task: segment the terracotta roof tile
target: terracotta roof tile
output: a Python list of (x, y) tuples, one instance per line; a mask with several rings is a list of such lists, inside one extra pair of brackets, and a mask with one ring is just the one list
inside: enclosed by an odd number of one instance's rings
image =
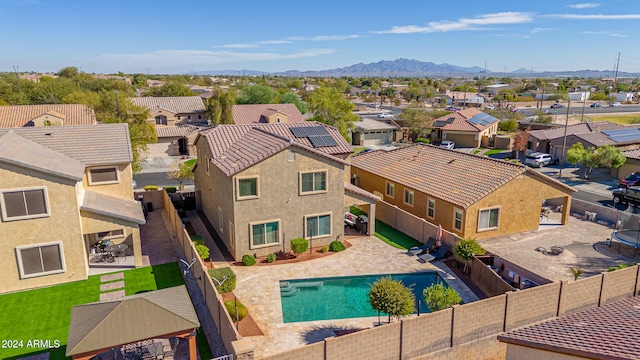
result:
[(141, 106), (146, 108), (151, 111), (161, 108), (169, 111), (175, 114), (191, 113), (204, 112), (206, 109), (201, 97), (197, 96), (185, 96), (183, 97), (135, 97), (130, 99), (134, 105)]
[(470, 206), (515, 178), (522, 175), (534, 176), (547, 182), (573, 191), (573, 189), (555, 180), (531, 170), (524, 166), (486, 157), (469, 154), (454, 150), (444, 149), (432, 145), (416, 144), (411, 146), (405, 147), (390, 151), (377, 151), (360, 154), (351, 158), (352, 167), (359, 168), (421, 192), (464, 208)]
[(54, 116), (64, 118), (64, 125), (85, 125), (96, 124), (95, 112), (89, 106), (81, 104), (46, 104), (44, 105), (26, 105), (0, 106), (0, 128), (9, 128), (29, 126), (34, 126), (30, 122), (34, 119), (44, 115), (48, 113)]
[(503, 342), (560, 353), (594, 359), (640, 359), (640, 343), (637, 338), (637, 330), (640, 326), (640, 297), (634, 297), (615, 302), (599, 307), (551, 320), (531, 326), (510, 331), (504, 334), (498, 335), (498, 339)]
[(180, 124), (176, 126), (156, 126), (156, 131), (158, 138), (175, 137), (183, 137), (199, 131), (204, 130), (210, 126), (199, 126), (191, 124)]
[[(610, 122), (603, 121), (601, 122), (581, 123), (567, 126), (567, 135), (583, 134), (593, 132), (621, 129), (625, 126)], [(529, 132), (529, 136), (534, 138), (540, 141), (557, 139), (564, 136), (565, 126), (555, 127), (555, 128), (540, 130), (534, 130)]]
[[(496, 119), (487, 125), (475, 124), (469, 121), (469, 119), (482, 114), (489, 116), (489, 115), (475, 108), (468, 108), (445, 115), (434, 120), (434, 124), (432, 127), (450, 131), (479, 132), (494, 124), (500, 120), (492, 117), (491, 118)], [(443, 123), (443, 125), (438, 125), (438, 123)]]
[(627, 158), (640, 160), (640, 149), (634, 149), (636, 150), (631, 150), (623, 151), (623, 153)]
[(232, 116), (235, 124), (244, 124), (261, 123), (261, 116), (269, 116), (276, 112), (282, 113), (288, 116), (288, 122), (303, 122), (305, 121), (303, 116), (294, 104), (251, 104), (247, 105), (234, 105), (232, 108)]

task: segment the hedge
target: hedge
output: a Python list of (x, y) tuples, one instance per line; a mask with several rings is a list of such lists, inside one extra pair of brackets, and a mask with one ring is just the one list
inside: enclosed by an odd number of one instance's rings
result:
[[(240, 321), (248, 315), (248, 311), (246, 307), (238, 300), (234, 300), (228, 300), (224, 302), (225, 307), (231, 318), (234, 322), (236, 321)], [(236, 319), (236, 316), (235, 307), (237, 304), (238, 312), (238, 318), (240, 319)]]
[[(216, 287), (217, 291), (221, 294), (230, 292), (234, 290), (236, 286), (236, 275), (230, 267), (225, 267), (223, 268), (217, 268), (208, 270), (209, 275), (212, 279), (216, 279), (213, 282)], [(218, 285), (219, 282), (222, 285)]]

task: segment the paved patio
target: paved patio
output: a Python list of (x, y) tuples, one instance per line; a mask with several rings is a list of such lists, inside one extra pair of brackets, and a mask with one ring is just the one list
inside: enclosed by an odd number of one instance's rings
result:
[(348, 329), (373, 327), (378, 317), (353, 319), (301, 322), (284, 324), (280, 299), (279, 280), (322, 277), (438, 271), (448, 284), (460, 292), (464, 302), (474, 301), (478, 298), (439, 261), (429, 264), (420, 263), (415, 256), (407, 256), (403, 250), (394, 248), (374, 237), (351, 237), (347, 239), (353, 246), (342, 252), (326, 257), (299, 263), (254, 267), (233, 266), (233, 270), (237, 275), (237, 286), (234, 293), (247, 307), (250, 313), (265, 335), (250, 337), (256, 345), (255, 354), (257, 358), (282, 352), (322, 340), (327, 337), (335, 336), (334, 329)]
[[(550, 280), (563, 280), (574, 279), (569, 267), (579, 268), (585, 270), (583, 276), (591, 276), (607, 270), (611, 266), (623, 263), (636, 261), (622, 252), (618, 255), (616, 251), (617, 247), (608, 247), (604, 245), (607, 238), (611, 238), (612, 228), (590, 221), (583, 220), (571, 215), (567, 226), (555, 225), (560, 223), (561, 214), (553, 211), (540, 227), (539, 231), (503, 236), (479, 241), (481, 245), (489, 251)], [(545, 247), (548, 251), (551, 246), (561, 246), (566, 250), (560, 255), (556, 256), (544, 254), (535, 250), (539, 247)]]

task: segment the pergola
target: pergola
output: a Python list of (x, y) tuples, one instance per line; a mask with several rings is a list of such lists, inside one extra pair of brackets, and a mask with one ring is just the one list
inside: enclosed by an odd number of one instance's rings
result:
[(197, 360), (196, 339), (196, 332), (200, 324), (185, 285), (139, 294), (118, 300), (73, 306), (72, 312), (66, 354), (76, 360), (87, 360), (99, 354), (121, 346), (148, 339), (177, 337), (189, 340), (189, 360)]

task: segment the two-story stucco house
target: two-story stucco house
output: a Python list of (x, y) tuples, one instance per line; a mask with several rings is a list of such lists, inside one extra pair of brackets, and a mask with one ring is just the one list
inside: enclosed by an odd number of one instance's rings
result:
[(195, 182), (201, 208), (236, 260), (247, 254), (263, 256), (283, 250), (291, 250), (290, 239), (305, 237), (311, 240), (313, 246), (327, 245), (344, 234), (345, 193), (350, 184), (345, 185), (345, 170), (349, 165), (344, 159), (352, 152), (352, 148), (335, 128), (315, 122), (297, 123), (234, 125), (220, 125), (200, 132), (196, 142), (198, 162), (195, 172)]
[(282, 123), (305, 122), (304, 116), (303, 116), (294, 104), (244, 104), (242, 105), (233, 105), (232, 110), (233, 123), (238, 124), (269, 123)]
[(356, 185), (381, 197), (384, 201), (425, 220), (463, 238), (468, 237), (481, 239), (539, 229), (543, 202), (549, 199), (563, 199), (562, 224), (567, 224), (573, 188), (525, 166), (504, 161), (424, 144), (416, 144), (390, 151), (375, 151), (351, 157), (351, 176)]
[(38, 105), (22, 105), (0, 106), (0, 128), (10, 128), (28, 126), (46, 126), (79, 125), (87, 125), (96, 124), (96, 119), (94, 111), (90, 106), (82, 104), (42, 104)]
[[(15, 291), (86, 279), (93, 269), (108, 267), (119, 268), (142, 266), (139, 225), (146, 223), (140, 204), (133, 199), (132, 184), (132, 155), (127, 124), (105, 124), (101, 125), (50, 127), (26, 127), (0, 130), (0, 234), (0, 293)], [(103, 252), (105, 246), (121, 244), (116, 255)]]

